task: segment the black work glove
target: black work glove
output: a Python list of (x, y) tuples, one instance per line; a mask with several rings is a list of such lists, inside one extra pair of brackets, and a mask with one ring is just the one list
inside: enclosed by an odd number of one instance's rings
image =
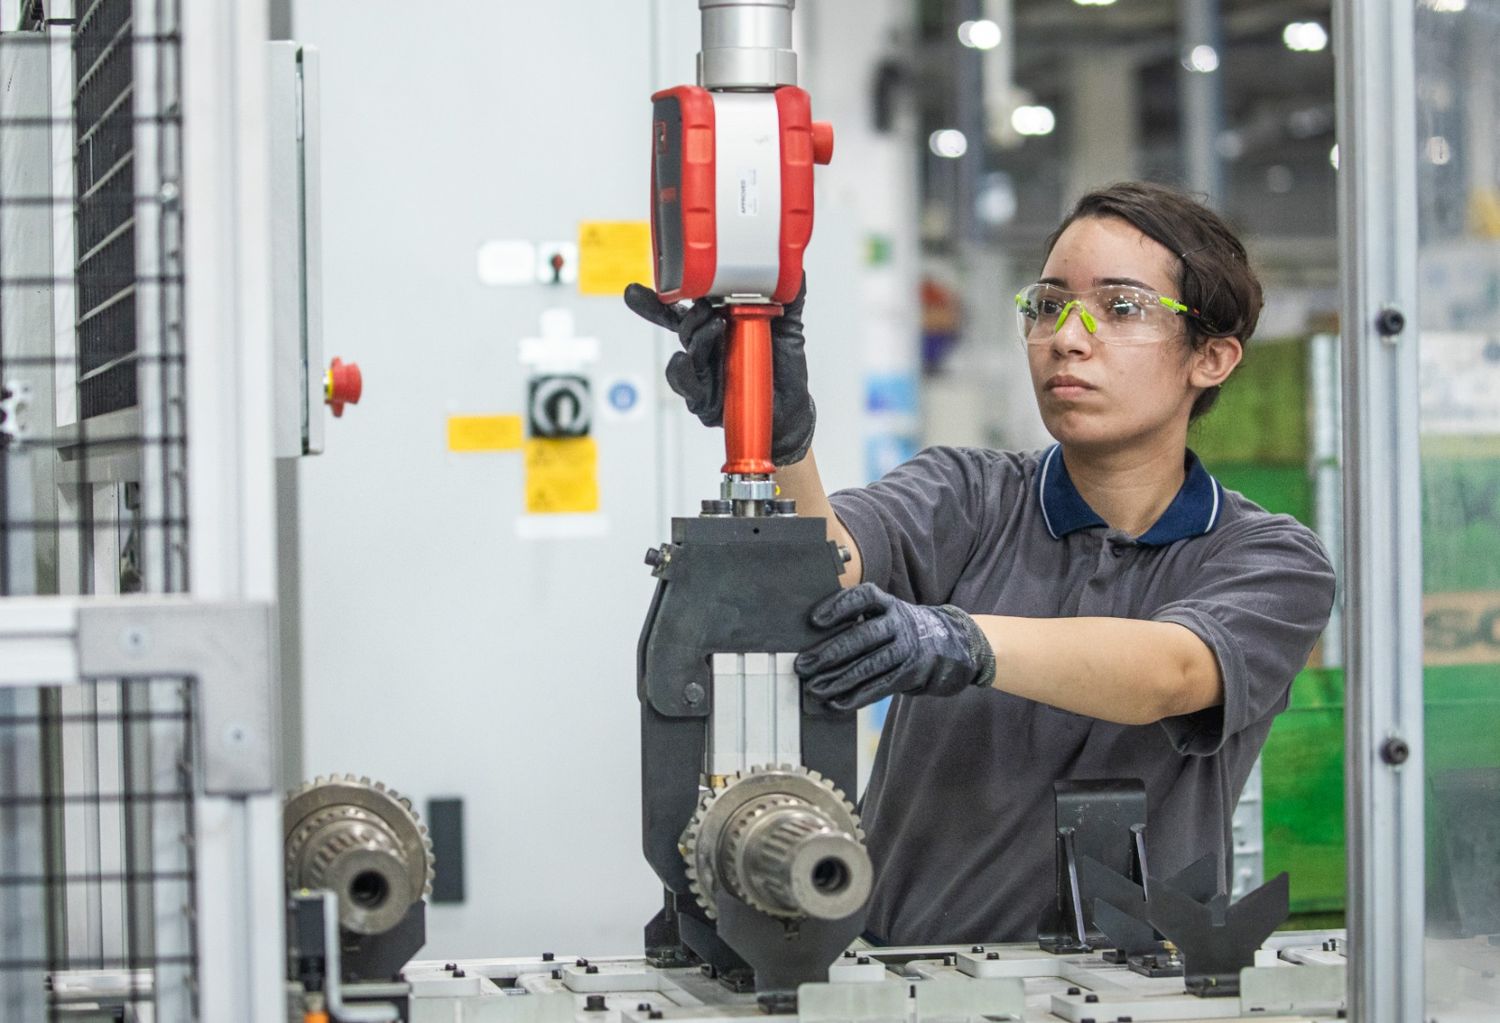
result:
[(836, 710), (850, 711), (898, 693), (950, 696), (972, 686), (989, 687), (995, 679), (995, 658), (991, 646), (973, 618), (957, 607), (915, 605), (893, 597), (871, 583), (864, 583), (826, 598), (811, 611), (812, 624), (820, 628), (839, 628), (838, 632), (798, 655), (794, 668), (803, 680), (805, 692)]
[[(725, 340), (727, 324), (721, 310), (701, 298), (685, 311), (674, 305), (663, 304), (655, 291), (641, 284), (630, 284), (623, 293), (627, 307), (651, 323), (676, 333), (685, 349), (671, 356), (666, 369), (666, 379), (672, 390), (685, 399), (688, 410), (706, 426), (718, 427), (723, 425)], [(798, 294), (771, 323), (773, 362), (772, 461), (779, 466), (793, 464), (805, 458), (812, 441), (816, 417), (814, 404), (809, 393), (801, 316), (806, 294), (805, 276)]]

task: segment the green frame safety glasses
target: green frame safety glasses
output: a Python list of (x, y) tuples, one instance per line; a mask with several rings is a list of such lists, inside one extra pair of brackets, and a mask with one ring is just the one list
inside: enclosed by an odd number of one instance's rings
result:
[(1093, 339), (1105, 344), (1124, 345), (1142, 345), (1164, 341), (1176, 334), (1177, 320), (1183, 316), (1201, 320), (1201, 313), (1176, 299), (1133, 285), (1105, 285), (1081, 292), (1074, 292), (1053, 284), (1038, 282), (1028, 286), (1015, 296), (1018, 334), (1023, 343), (1034, 345), (1050, 345), (1076, 312), (1078, 321)]

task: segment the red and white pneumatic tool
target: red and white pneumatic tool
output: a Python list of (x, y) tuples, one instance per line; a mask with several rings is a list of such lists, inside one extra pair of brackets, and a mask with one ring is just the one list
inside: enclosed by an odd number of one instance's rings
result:
[(728, 315), (724, 416), (727, 455), (720, 498), (703, 501), (701, 515), (672, 518), (671, 539), (645, 555), (658, 584), (642, 630), (637, 659), (641, 719), (643, 852), (665, 888), (663, 908), (645, 928), (648, 962), (663, 968), (700, 965), (739, 992), (751, 977), (763, 1010), (789, 1012), (800, 984), (827, 981), (829, 966), (864, 929), (875, 872), (848, 794), (856, 791), (857, 717), (803, 699), (794, 656), (821, 638), (808, 610), (838, 590), (846, 558), (820, 518), (797, 516), (794, 501), (777, 498), (772, 477), (772, 320), (800, 289), (803, 255), (813, 228), (813, 167), (831, 157), (832, 130), (812, 121), (809, 97), (797, 84), (796, 54), (791, 49), (793, 0), (699, 0), (703, 36), (698, 83), (654, 95), (652, 216), (656, 287), (664, 303), (708, 298)]
[(810, 95), (797, 86), (797, 57), (792, 47), (793, 0), (699, 0), (702, 22), (702, 49), (698, 56), (699, 85), (683, 85), (653, 95), (652, 231), (656, 287), (664, 303), (706, 298), (725, 307), (729, 324), (725, 375), (726, 497), (746, 511), (773, 496), (771, 450), (772, 375), (770, 322), (799, 291), (804, 253), (813, 228), (813, 168), (831, 161), (834, 137), (830, 124), (812, 121)]

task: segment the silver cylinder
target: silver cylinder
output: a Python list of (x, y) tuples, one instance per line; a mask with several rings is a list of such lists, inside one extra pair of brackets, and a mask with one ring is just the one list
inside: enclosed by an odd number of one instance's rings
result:
[(857, 911), (867, 901), (873, 882), (873, 869), (867, 852), (853, 836), (841, 830), (818, 809), (790, 798), (752, 805), (743, 812), (733, 826), (720, 863), (720, 874), (731, 891), (748, 903), (773, 915), (792, 918), (841, 919)]
[(767, 89), (797, 84), (797, 56), (792, 47), (794, 0), (700, 0), (702, 46), (698, 58), (699, 85), (711, 89)]

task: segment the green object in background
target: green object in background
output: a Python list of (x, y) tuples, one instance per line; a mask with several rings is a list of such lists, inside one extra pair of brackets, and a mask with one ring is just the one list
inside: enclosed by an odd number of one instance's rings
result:
[(1307, 362), (1309, 345), (1303, 340), (1266, 342), (1257, 340), (1248, 347), (1246, 358), (1225, 385), (1215, 408), (1191, 427), (1188, 442), (1212, 471), (1229, 464), (1250, 464), (1262, 466), (1307, 466), (1309, 447)]

